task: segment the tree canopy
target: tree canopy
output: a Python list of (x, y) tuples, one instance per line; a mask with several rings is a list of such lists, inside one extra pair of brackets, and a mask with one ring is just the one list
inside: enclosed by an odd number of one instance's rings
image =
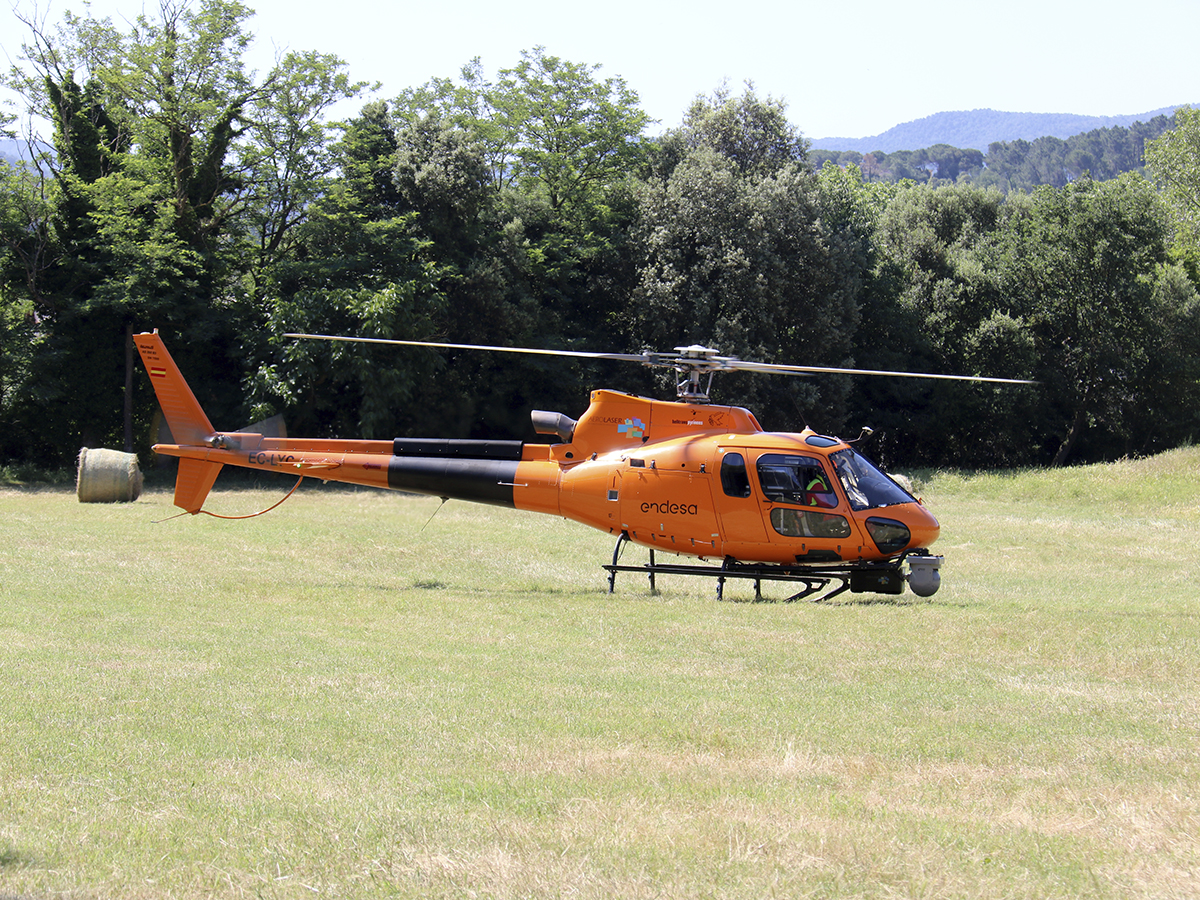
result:
[(1163, 194), (1175, 217), (1177, 254), (1189, 268), (1194, 278), (1200, 270), (1200, 110), (1184, 106), (1175, 112), (1175, 127), (1146, 144), (1146, 162), (1148, 168), (1163, 190)]
[[(36, 166), (17, 175), (27, 196), (45, 196), (44, 219), (30, 222), (29, 238), (11, 241), (11, 258), (25, 265), (21, 291), (35, 325), (22, 385), (13, 385), (9, 440), (44, 459), (69, 459), (74, 443), (129, 441), (137, 418), (144, 432), (154, 409), (148, 396), (135, 403), (129, 333), (149, 322), (181, 336), (178, 355), (210, 393), (205, 397), (215, 416), (233, 416), (241, 409), (239, 357), (245, 334), (255, 328), (259, 317), (244, 287), (279, 253), (287, 231), (296, 224), (323, 171), (319, 151), (324, 132), (312, 119), (336, 100), (357, 93), (335, 58), (291, 54), (259, 81), (245, 69), (247, 7), (229, 0), (163, 0), (156, 16), (141, 15), (123, 32), (110, 21), (67, 15), (56, 30), (31, 19), (24, 63), (11, 71), (5, 82), (23, 95), (31, 111), (54, 125), (53, 148), (37, 155)], [(123, 378), (97, 378), (98, 371), (125, 371)], [(59, 415), (46, 416), (46, 406), (59, 407)]]
[[(1016, 465), (1104, 458), (1196, 440), (1200, 419), (1200, 302), (1197, 298), (1197, 117), (1190, 110), (1148, 126), (966, 151), (943, 145), (902, 153), (833, 157), (811, 148), (781, 101), (725, 86), (695, 97), (679, 127), (657, 134), (625, 79), (535, 47), (489, 78), (480, 59), (330, 123), (330, 110), (363, 90), (337, 58), (313, 51), (285, 54), (261, 77), (246, 70), (249, 8), (231, 0), (167, 0), (126, 27), (69, 13), (54, 29), (30, 16), (23, 57), (4, 78), (54, 133), (32, 163), (0, 165), (0, 444), (3, 459), (66, 466), (83, 443), (148, 445), (156, 439), (154, 398), (128, 347), (131, 331), (160, 327), (214, 421), (227, 428), (281, 413), (296, 433), (384, 438), (410, 434), (528, 438), (530, 406), (579, 414), (598, 385), (654, 394), (668, 388), (647, 371), (600, 363), (299, 343), (281, 337), (289, 331), (592, 350), (639, 350), (699, 342), (748, 359), (1038, 379), (1029, 389), (852, 377), (775, 379), (741, 373), (716, 383), (716, 399), (752, 407), (769, 429), (876, 429), (875, 450), (891, 464)], [(1148, 138), (1147, 161), (1158, 188), (1129, 165)]]

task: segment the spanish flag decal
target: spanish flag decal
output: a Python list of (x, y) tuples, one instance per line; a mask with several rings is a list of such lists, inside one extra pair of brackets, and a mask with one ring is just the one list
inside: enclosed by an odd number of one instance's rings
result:
[(167, 370), (162, 367), (152, 366), (148, 368), (150, 376), (156, 378), (165, 378), (167, 374)]

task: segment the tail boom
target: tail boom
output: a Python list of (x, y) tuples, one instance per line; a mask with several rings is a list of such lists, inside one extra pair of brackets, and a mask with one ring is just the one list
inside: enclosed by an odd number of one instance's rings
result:
[(175, 443), (154, 445), (155, 452), (180, 459), (173, 504), (191, 514), (199, 513), (220, 471), (226, 465), (490, 504), (558, 513), (559, 465), (550, 458), (548, 446), (512, 441), (486, 441), (433, 439), (360, 440), (271, 437), (249, 432), (216, 432), (157, 332), (139, 334), (134, 337)]

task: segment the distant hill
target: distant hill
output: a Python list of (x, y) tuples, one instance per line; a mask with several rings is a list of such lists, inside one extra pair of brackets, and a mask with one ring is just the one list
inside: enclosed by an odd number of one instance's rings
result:
[(21, 150), (24, 145), (15, 140), (9, 139), (0, 139), (0, 159), (10, 163), (17, 163), (21, 158)]
[[(30, 157), (29, 149), (25, 140), (6, 138), (0, 138), (0, 161), (14, 165), (28, 161)], [(40, 148), (53, 154), (53, 149), (50, 145), (43, 142), (39, 142)]]
[(1171, 116), (1179, 106), (1197, 104), (1179, 104), (1134, 115), (1102, 116), (1044, 113), (1018, 113), (984, 109), (936, 113), (927, 117), (898, 125), (876, 136), (861, 138), (823, 138), (811, 140), (814, 149), (851, 150), (863, 153), (878, 151), (889, 153), (901, 150), (915, 150), (944, 144), (963, 149), (973, 148), (986, 152), (992, 142), (1022, 140), (1030, 141), (1047, 136), (1063, 139), (1088, 131), (1116, 126), (1127, 127), (1138, 121), (1146, 122), (1159, 115)]

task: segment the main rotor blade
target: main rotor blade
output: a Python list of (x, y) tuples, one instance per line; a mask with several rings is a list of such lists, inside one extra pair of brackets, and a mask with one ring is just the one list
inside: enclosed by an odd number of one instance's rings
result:
[(541, 349), (419, 341), (311, 334), (299, 333), (284, 333), (284, 337), (333, 341), (398, 345), (450, 349), (458, 349), (516, 353), (592, 359), (601, 359), (644, 363), (650, 361), (646, 354), (628, 354), (582, 351), (574, 351)]
[(1032, 380), (882, 370), (790, 365), (758, 362), (718, 356), (709, 348), (694, 347), (676, 348), (677, 353), (650, 352), (638, 354), (543, 349), (343, 336), (300, 333), (285, 333), (285, 337), (359, 343), (370, 343), (435, 348), (473, 350), (633, 362), (694, 372), (739, 371), (789, 375), (834, 374), (881, 376), (1008, 384), (1037, 384)]
[(959, 381), (1031, 385), (1039, 383), (1032, 380), (977, 376), (924, 373), (901, 371), (809, 366), (797, 366), (781, 364), (761, 363), (750, 361), (734, 360), (731, 369), (766, 373), (799, 375), (814, 374), (841, 374), (898, 377)]

